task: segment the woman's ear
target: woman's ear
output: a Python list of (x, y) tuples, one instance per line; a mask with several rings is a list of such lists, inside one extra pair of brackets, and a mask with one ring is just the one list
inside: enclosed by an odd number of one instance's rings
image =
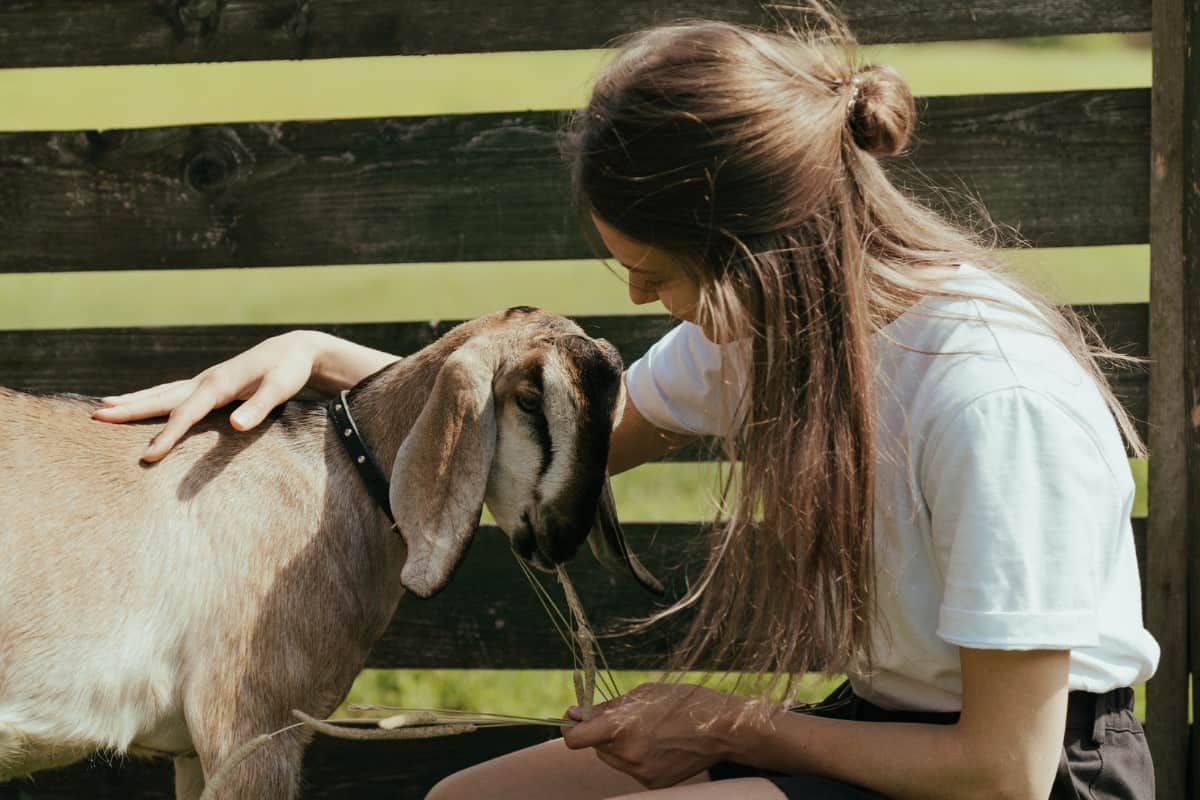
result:
[(660, 581), (651, 573), (629, 549), (619, 521), (609, 479), (606, 473), (598, 505), (596, 521), (588, 537), (589, 546), (597, 560), (610, 572), (616, 574), (631, 573), (642, 587), (655, 594), (660, 595), (664, 594), (664, 588)]
[(406, 589), (424, 598), (432, 595), (444, 588), (478, 526), (496, 442), (496, 424), (492, 384), (494, 367), (469, 348), (460, 348), (446, 360), (418, 419), (397, 452), (391, 476), (389, 503), (408, 551), (400, 579)]

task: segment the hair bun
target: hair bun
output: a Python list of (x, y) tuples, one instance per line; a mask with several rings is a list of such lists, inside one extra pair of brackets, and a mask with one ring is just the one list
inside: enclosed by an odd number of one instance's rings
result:
[(914, 98), (908, 84), (898, 72), (889, 66), (872, 64), (861, 68), (851, 81), (852, 90), (848, 110), (848, 125), (856, 144), (868, 153), (878, 156), (890, 156), (900, 153), (908, 143), (916, 122), (916, 110)]

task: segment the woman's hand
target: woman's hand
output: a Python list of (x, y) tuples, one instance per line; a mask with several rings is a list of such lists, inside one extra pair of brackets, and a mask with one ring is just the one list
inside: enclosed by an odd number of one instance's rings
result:
[[(650, 683), (641, 685), (623, 696), (596, 706), (590, 719), (563, 729), (564, 742), (571, 750), (592, 747), (604, 763), (631, 776), (644, 786), (651, 789), (673, 786), (725, 758), (730, 751), (730, 730), (747, 703), (745, 699), (695, 685)], [(580, 721), (581, 715), (577, 708), (570, 708), (567, 717)]]
[[(164, 457), (192, 426), (213, 410), (237, 400), (245, 400), (232, 414), (231, 423), (236, 430), (245, 431), (254, 428), (278, 405), (288, 400), (310, 383), (323, 382), (332, 388), (351, 385), (397, 357), (355, 345), (315, 331), (294, 331), (265, 340), (249, 350), (205, 370), (193, 378), (164, 384), (128, 394), (103, 398), (106, 407), (96, 410), (92, 416), (97, 420), (118, 423), (169, 415), (168, 422), (152, 441), (142, 456), (143, 461), (154, 462)], [(333, 368), (321, 368), (322, 359), (351, 363), (339, 363)]]

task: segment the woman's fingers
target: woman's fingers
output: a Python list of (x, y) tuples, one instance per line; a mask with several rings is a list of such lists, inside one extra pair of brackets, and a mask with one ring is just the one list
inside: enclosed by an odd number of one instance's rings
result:
[(564, 743), (571, 749), (579, 749), (612, 743), (616, 730), (610, 720), (603, 717), (593, 717), (588, 720), (577, 724), (568, 728), (564, 726), (563, 733)]
[(93, 417), (102, 421), (118, 423), (169, 415), (168, 421), (141, 456), (147, 462), (159, 461), (198, 422), (214, 410), (239, 399), (247, 399), (231, 416), (231, 423), (238, 431), (247, 431), (259, 425), (273, 409), (301, 391), (311, 378), (317, 351), (311, 336), (283, 335), (266, 340), (246, 351), (199, 374), (195, 378), (167, 383), (134, 392), (102, 398), (106, 406), (93, 411)]
[(178, 407), (171, 415), (167, 423), (151, 441), (142, 456), (142, 460), (151, 463), (161, 460), (185, 434), (195, 422), (202, 418), (207, 412), (200, 409), (194, 403), (190, 406), (194, 410), (189, 413), (189, 406), (185, 404)]
[(131, 402), (136, 402), (171, 389), (177, 386), (190, 383), (192, 379), (185, 379), (165, 383), (135, 391), (117, 395), (110, 395), (99, 399), (107, 406), (116, 406)]
[(191, 393), (175, 406), (166, 425), (143, 454), (143, 460), (150, 462), (158, 461), (186, 434), (189, 429), (215, 409), (253, 392), (232, 414), (230, 420), (234, 428), (244, 432), (257, 427), (274, 408), (290, 399), (305, 386), (311, 374), (311, 360), (285, 359), (270, 367), (264, 367), (251, 358), (241, 358), (221, 365), (205, 376)]
[(273, 409), (295, 396), (306, 384), (311, 374), (311, 369), (301, 365), (292, 365), (284, 364), (276, 371), (265, 376), (252, 396), (240, 405), (232, 414), (230, 420), (234, 428), (240, 431), (247, 431), (259, 425)]
[(171, 412), (167, 423), (154, 438), (142, 456), (142, 461), (153, 462), (161, 460), (195, 423), (202, 419), (215, 408), (225, 405), (233, 398), (214, 388), (211, 383), (206, 381), (174, 408)]
[(167, 415), (189, 395), (194, 384), (193, 380), (182, 380), (136, 392), (102, 399), (107, 405), (94, 411), (93, 418), (107, 422), (119, 423), (152, 418)]

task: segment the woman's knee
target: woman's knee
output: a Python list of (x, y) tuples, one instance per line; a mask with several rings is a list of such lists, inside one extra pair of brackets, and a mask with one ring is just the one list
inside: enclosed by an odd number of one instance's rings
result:
[(425, 796), (425, 800), (454, 800), (465, 796), (466, 789), (469, 779), (464, 773), (469, 772), (471, 768), (469, 768), (445, 777), (433, 786)]
[(542, 771), (536, 768), (547, 760), (546, 745), (525, 748), (478, 763), (448, 775), (434, 785), (426, 795), (426, 800), (477, 800), (481, 797), (506, 799), (511, 797), (528, 796), (530, 776)]
[(426, 796), (426, 800), (479, 800), (482, 796), (494, 800), (527, 800), (531, 797), (566, 798), (573, 800), (600, 800), (637, 791), (641, 787), (632, 778), (606, 766), (589, 750), (569, 751), (560, 738), (542, 744), (521, 749), (451, 774), (435, 785)]

